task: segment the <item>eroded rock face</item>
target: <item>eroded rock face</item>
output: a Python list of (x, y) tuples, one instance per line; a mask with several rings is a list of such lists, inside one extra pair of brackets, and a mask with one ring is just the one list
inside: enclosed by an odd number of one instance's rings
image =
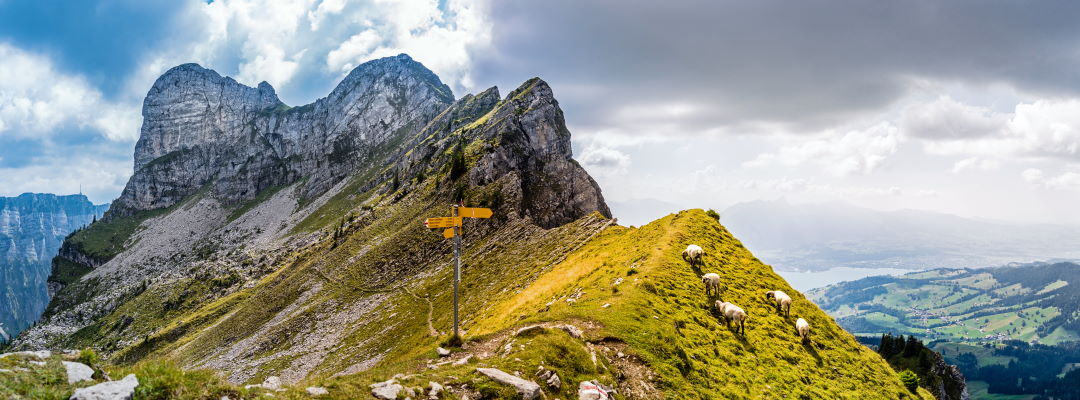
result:
[(539, 78), (533, 78), (512, 92), (507, 97), (488, 119), (487, 135), (500, 144), (479, 160), (469, 176), (471, 185), (484, 185), (508, 175), (513, 175), (518, 190), (508, 191), (519, 204), (517, 208), (522, 217), (529, 217), (539, 226), (550, 228), (573, 221), (590, 212), (597, 211), (607, 217), (611, 216), (598, 185), (572, 157), (570, 137), (562, 112), (549, 85)]
[(52, 294), (47, 291), (47, 282), (51, 269), (51, 262), (68, 234), (102, 216), (109, 205), (94, 205), (83, 195), (58, 196), (53, 194), (37, 194), (27, 193), (16, 197), (0, 197), (0, 342), (4, 342), (35, 322), (45, 308)]
[(135, 173), (114, 205), (115, 213), (122, 215), (138, 211), (171, 206), (210, 183), (215, 197), (230, 202), (252, 199), (263, 189), (307, 178), (306, 196), (321, 193), (379, 151), (400, 130), (415, 130), (433, 118), (453, 101), (452, 92), (432, 73), (405, 54), (367, 62), (353, 70), (328, 96), (308, 105), (290, 108), (282, 103), (271, 86), (264, 82), (253, 89), (195, 64), (185, 64), (171, 69), (159, 78), (148, 93), (143, 106), (144, 121), (135, 151)]

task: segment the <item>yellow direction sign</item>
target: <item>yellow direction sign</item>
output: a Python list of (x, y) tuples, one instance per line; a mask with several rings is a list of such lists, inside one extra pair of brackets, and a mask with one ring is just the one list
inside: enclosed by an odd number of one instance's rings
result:
[(493, 214), (492, 210), (485, 208), (458, 207), (458, 217), (479, 218), (490, 218)]
[(493, 214), (491, 210), (487, 208), (475, 208), (453, 205), (451, 208), (451, 217), (443, 217), (427, 218), (424, 222), (425, 227), (430, 229), (439, 228), (449, 228), (443, 230), (443, 237), (449, 239), (454, 239), (454, 324), (454, 337), (460, 338), (459, 331), (458, 304), (458, 289), (460, 277), (461, 261), (461, 240), (463, 218), (490, 218)]
[(460, 226), (462, 222), (462, 217), (437, 217), (435, 218), (427, 218), (424, 222), (425, 227), (430, 229), (439, 228), (444, 228), (456, 226)]

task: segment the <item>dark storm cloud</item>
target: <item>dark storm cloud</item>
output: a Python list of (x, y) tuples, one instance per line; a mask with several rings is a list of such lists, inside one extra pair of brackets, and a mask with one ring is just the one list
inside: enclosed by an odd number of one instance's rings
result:
[(687, 115), (682, 120), (686, 129), (701, 129), (719, 125), (739, 127), (743, 123), (776, 122), (795, 130), (823, 127), (888, 105), (908, 92), (915, 79), (981, 83), (1006, 82), (1026, 91), (1050, 95), (1080, 93), (1080, 68), (1076, 68), (1080, 41), (1080, 2), (952, 1), (867, 2), (863, 1), (690, 1), (591, 2), (558, 0), (542, 2), (494, 2), (492, 19), (495, 52), (479, 54), (472, 73), (478, 82), (493, 81), (512, 86), (529, 76), (538, 75), (551, 82), (562, 102), (575, 111), (567, 116), (580, 126), (610, 125), (614, 107), (688, 101), (706, 106), (707, 113)]

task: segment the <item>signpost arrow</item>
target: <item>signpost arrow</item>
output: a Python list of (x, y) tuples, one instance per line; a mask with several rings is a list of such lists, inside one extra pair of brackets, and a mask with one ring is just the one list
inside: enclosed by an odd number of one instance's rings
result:
[(458, 304), (458, 290), (460, 278), (461, 258), (461, 236), (462, 232), (463, 218), (490, 218), (493, 214), (492, 210), (485, 208), (478, 208), (466, 207), (454, 205), (452, 208), (452, 217), (441, 217), (427, 218), (424, 222), (425, 227), (430, 229), (443, 228), (448, 228), (443, 230), (443, 238), (454, 239), (454, 253), (455, 257), (454, 272), (454, 337), (460, 339), (459, 331)]
[(460, 217), (477, 218), (488, 218), (492, 217), (493, 213), (491, 209), (485, 208), (481, 208), (459, 207), (458, 209)]

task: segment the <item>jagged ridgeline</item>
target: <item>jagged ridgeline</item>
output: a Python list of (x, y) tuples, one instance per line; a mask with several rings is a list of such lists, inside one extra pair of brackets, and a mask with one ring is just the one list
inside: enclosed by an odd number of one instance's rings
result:
[[(143, 129), (135, 153), (136, 172), (105, 218), (66, 241), (60, 264), (88, 273), (68, 281), (53, 299), (42, 321), (16, 339), (18, 348), (95, 348), (120, 365), (167, 359), (187, 368), (212, 369), (234, 384), (257, 383), (272, 375), (291, 385), (325, 385), (336, 398), (370, 397), (369, 385), (402, 372), (401, 384), (425, 387), (430, 380), (446, 384), (455, 397), (501, 397), (513, 394), (475, 371), (483, 365), (518, 372), (531, 380), (540, 364), (560, 375), (562, 386), (543, 388), (551, 397), (574, 397), (580, 381), (594, 379), (617, 388), (621, 398), (930, 398), (928, 392), (909, 393), (883, 359), (862, 346), (741, 246), (717, 221), (698, 209), (674, 214), (637, 229), (616, 225), (595, 181), (572, 159), (569, 131), (549, 85), (534, 77), (502, 98), (496, 88), (456, 99), (438, 77), (406, 55), (367, 62), (353, 71), (324, 99), (293, 109), (281, 103), (268, 83), (253, 89), (193, 64), (178, 66), (159, 78), (145, 100)], [(449, 358), (463, 363), (442, 362), (435, 350), (452, 328), (452, 244), (421, 226), (424, 217), (449, 216), (449, 205), (457, 202), (494, 209), (495, 218), (465, 224), (461, 310), (466, 343)], [(726, 299), (742, 306), (751, 314), (745, 339), (726, 330), (711, 311), (696, 271), (678, 257), (688, 243), (698, 243), (708, 252), (702, 269), (722, 273)], [(762, 293), (776, 288), (795, 294), (791, 319), (770, 313)], [(797, 315), (813, 325), (813, 345), (800, 344), (792, 324)], [(546, 327), (516, 332), (531, 323)]]

